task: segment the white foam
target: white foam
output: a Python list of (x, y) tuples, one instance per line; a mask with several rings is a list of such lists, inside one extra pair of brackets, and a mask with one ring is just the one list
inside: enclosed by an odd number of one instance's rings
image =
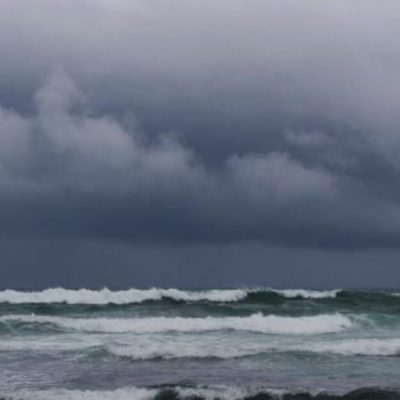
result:
[(183, 358), (192, 358), (201, 359), (208, 358), (227, 359), (236, 358), (255, 355), (260, 353), (260, 350), (250, 351), (243, 351), (236, 349), (231, 349), (227, 350), (222, 348), (210, 350), (203, 348), (179, 348), (179, 347), (163, 349), (165, 348), (156, 349), (152, 348), (148, 349), (144, 348), (140, 349), (136, 348), (125, 348), (112, 346), (107, 350), (112, 354), (121, 357), (126, 357), (133, 360), (146, 360), (163, 359), (165, 360)]
[(159, 301), (163, 299), (170, 299), (178, 301), (185, 301), (192, 302), (199, 301), (222, 302), (236, 302), (244, 299), (249, 294), (253, 293), (272, 292), (288, 298), (320, 299), (323, 298), (334, 298), (341, 290), (319, 291), (300, 289), (288, 289), (280, 290), (269, 288), (265, 289), (261, 288), (257, 289), (236, 289), (187, 291), (173, 288), (167, 289), (156, 288), (146, 289), (132, 289), (117, 291), (113, 291), (106, 288), (99, 290), (93, 290), (85, 289), (73, 290), (61, 288), (52, 288), (41, 291), (31, 292), (26, 292), (9, 289), (0, 292), (0, 303), (22, 304), (27, 303), (56, 303), (79, 304), (97, 304), (101, 305), (110, 304), (123, 304), (140, 303), (146, 301)]
[(293, 298), (314, 299), (331, 298), (335, 298), (341, 290), (339, 289), (324, 291), (309, 290), (301, 289), (284, 289), (280, 290), (274, 289), (269, 289), (270, 291), (278, 294), (283, 296), (287, 298)]
[(298, 350), (309, 351), (319, 353), (329, 353), (343, 355), (349, 355), (384, 356), (391, 356), (400, 355), (400, 338), (384, 339), (371, 338), (369, 339), (356, 339), (331, 342), (316, 343), (299, 347)]
[(60, 288), (54, 288), (36, 292), (26, 292), (11, 290), (0, 291), (0, 303), (5, 302), (14, 304), (35, 303), (56, 303), (79, 304), (122, 304), (139, 303), (152, 300), (155, 301), (167, 298), (179, 301), (201, 301), (224, 302), (236, 302), (246, 297), (248, 293), (247, 289), (217, 290), (187, 291), (176, 289), (164, 289), (154, 288), (142, 290), (140, 289), (132, 289), (117, 291), (112, 291), (106, 288), (99, 290), (92, 290), (86, 289), (72, 290)]
[(194, 318), (172, 317), (126, 318), (67, 318), (51, 316), (20, 315), (0, 317), (0, 322), (17, 321), (31, 323), (49, 323), (62, 328), (85, 332), (114, 333), (159, 333), (172, 331), (179, 332), (197, 332), (227, 330), (233, 330), (275, 334), (302, 334), (307, 335), (339, 332), (352, 327), (353, 323), (350, 318), (341, 314), (323, 314), (314, 316), (290, 317), (271, 315), (265, 316), (259, 313), (246, 317), (216, 317)]
[(103, 346), (104, 342), (103, 338), (93, 338), (94, 335), (72, 335), (68, 334), (64, 335), (58, 334), (57, 335), (47, 336), (28, 336), (24, 335), (19, 337), (9, 338), (0, 341), (0, 351), (33, 351), (37, 352), (82, 351), (94, 348), (99, 348)]
[(325, 354), (335, 354), (343, 356), (400, 356), (400, 338), (365, 338), (339, 339), (333, 336), (328, 340), (321, 340), (309, 339), (303, 336), (292, 337), (272, 336), (267, 339), (263, 336), (253, 337), (250, 341), (248, 335), (227, 336), (218, 331), (205, 335), (201, 332), (188, 335), (182, 334), (178, 335), (174, 332), (167, 332), (144, 335), (111, 335), (102, 333), (87, 335), (85, 331), (81, 334), (60, 334), (42, 337), (34, 336), (24, 336), (8, 339), (0, 342), (0, 351), (32, 351), (36, 352), (73, 351), (83, 352), (92, 351), (105, 351), (110, 354), (135, 360), (191, 358), (215, 358), (226, 359), (257, 355), (269, 352), (290, 352), (295, 351)]
[(343, 356), (396, 356), (400, 355), (400, 338), (386, 339), (371, 338), (369, 339), (356, 339), (314, 343), (293, 345), (282, 343), (272, 343), (268, 344), (256, 343), (254, 345), (234, 342), (210, 343), (208, 340), (203, 343), (185, 343), (180, 341), (156, 342), (150, 343), (145, 346), (109, 346), (108, 351), (114, 355), (123, 356), (138, 360), (161, 358), (165, 359), (176, 358), (199, 358), (214, 357), (222, 359), (250, 356), (272, 351), (284, 352), (291, 351), (304, 351), (322, 354), (335, 354)]
[(107, 351), (111, 354), (122, 357), (127, 357), (134, 360), (145, 360), (161, 358), (164, 359), (189, 358), (212, 358), (227, 359), (255, 355), (266, 351), (272, 347), (264, 345), (243, 344), (231, 341), (212, 342), (206, 338), (191, 341), (175, 340), (160, 341), (155, 340), (144, 343), (140, 341), (137, 343), (106, 345)]
[(213, 400), (217, 399), (226, 400), (234, 400), (243, 399), (247, 397), (253, 396), (260, 392), (267, 392), (271, 395), (275, 396), (278, 399), (288, 391), (281, 389), (272, 389), (254, 388), (252, 389), (243, 387), (233, 386), (217, 385), (215, 386), (207, 387), (185, 388), (176, 388), (181, 397), (189, 397), (199, 396), (207, 400)]
[[(0, 393), (0, 397), (9, 398), (15, 400), (151, 400), (160, 391), (157, 389), (150, 389), (134, 387), (127, 387), (114, 390), (94, 391), (88, 390), (84, 391), (78, 390), (56, 389), (46, 390), (20, 390), (9, 393)], [(224, 400), (237, 400), (254, 395), (262, 390), (278, 397), (286, 392), (285, 390), (275, 389), (250, 388), (220, 385), (210, 387), (194, 387), (192, 388), (178, 387), (174, 389), (183, 397), (200, 396), (207, 400), (213, 400), (217, 398)]]
[(49, 390), (20, 390), (9, 393), (0, 393), (0, 397), (15, 400), (92, 400), (149, 400), (154, 398), (158, 390), (156, 389), (150, 389), (131, 387), (129, 388), (122, 388), (110, 391), (95, 391), (87, 390), (83, 391), (79, 390), (55, 389)]
[(176, 333), (161, 335), (115, 335), (111, 337), (107, 334), (95, 334), (89, 335), (79, 334), (54, 335), (50, 337), (24, 336), (17, 338), (0, 341), (0, 352), (5, 351), (59, 352), (68, 351), (80, 352), (97, 351), (105, 351), (112, 355), (129, 358), (135, 360), (190, 358), (207, 358), (211, 357), (225, 359), (254, 355), (268, 350), (270, 346), (246, 340), (226, 340), (218, 335), (181, 335), (177, 337)]

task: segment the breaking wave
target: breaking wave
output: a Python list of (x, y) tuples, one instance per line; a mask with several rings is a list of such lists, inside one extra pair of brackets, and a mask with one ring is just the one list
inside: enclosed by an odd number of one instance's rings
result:
[(356, 339), (318, 343), (298, 348), (299, 350), (308, 351), (319, 353), (329, 353), (341, 355), (354, 355), (377, 356), (395, 356), (400, 355), (400, 338), (388, 339), (383, 339), (372, 338), (368, 339)]
[(179, 342), (178, 344), (168, 343), (152, 344), (145, 347), (134, 346), (106, 346), (103, 350), (106, 354), (132, 360), (154, 360), (161, 359), (165, 360), (186, 358), (197, 359), (230, 359), (247, 357), (262, 354), (269, 350), (267, 348), (263, 349), (257, 348), (233, 348), (232, 346), (222, 345), (217, 347), (199, 346), (182, 346)]
[(145, 346), (108, 346), (107, 350), (110, 354), (135, 360), (157, 359), (190, 358), (212, 358), (225, 359), (246, 357), (264, 354), (271, 351), (278, 352), (306, 352), (322, 354), (335, 354), (343, 356), (400, 356), (400, 339), (382, 339), (372, 338), (370, 339), (356, 339), (350, 340), (321, 342), (312, 344), (292, 345), (277, 344), (265, 345), (238, 345), (232, 346), (220, 344), (217, 346), (206, 344), (202, 346), (188, 345), (180, 343), (155, 343)]
[(343, 290), (339, 289), (325, 291), (321, 291), (301, 289), (284, 289), (280, 290), (274, 289), (267, 289), (267, 291), (280, 295), (286, 298), (292, 298), (313, 299), (334, 298)]
[(104, 333), (149, 333), (178, 332), (198, 332), (227, 330), (246, 331), (260, 333), (275, 334), (308, 335), (339, 332), (355, 326), (350, 318), (341, 314), (323, 314), (314, 316), (290, 317), (272, 315), (264, 316), (260, 312), (247, 317), (216, 317), (194, 318), (172, 317), (124, 318), (67, 318), (50, 316), (20, 315), (14, 315), (0, 317), (0, 323), (7, 325), (14, 323), (18, 326), (26, 324), (35, 326), (46, 325), (50, 328), (58, 328), (83, 332)]
[(241, 300), (246, 297), (248, 292), (244, 289), (220, 290), (188, 291), (177, 289), (165, 289), (153, 288), (144, 290), (138, 289), (132, 289), (117, 291), (112, 291), (106, 288), (99, 290), (92, 290), (86, 289), (72, 290), (60, 288), (54, 288), (45, 290), (38, 292), (27, 292), (11, 290), (0, 291), (0, 302), (16, 304), (33, 303), (56, 303), (79, 304), (120, 304), (141, 303), (147, 301), (159, 301), (163, 299), (169, 299), (177, 301), (202, 301), (225, 302), (233, 302)]
[(96, 339), (88, 341), (64, 341), (60, 340), (26, 341), (17, 340), (11, 341), (5, 341), (0, 344), (0, 351), (24, 351), (47, 352), (77, 352), (82, 355), (90, 357), (103, 357), (114, 356), (129, 359), (133, 361), (164, 359), (163, 360), (190, 358), (195, 359), (232, 359), (266, 355), (272, 352), (286, 353), (297, 352), (303, 353), (332, 354), (343, 356), (369, 356), (388, 357), (400, 355), (400, 338), (384, 339), (377, 338), (321, 341), (314, 343), (293, 344), (277, 343), (262, 343), (222, 341), (214, 341), (204, 338), (200, 340), (189, 340), (185, 341), (170, 339), (166, 340), (126, 341), (110, 344), (103, 340)]
[(297, 391), (290, 391), (282, 389), (251, 389), (231, 386), (198, 387), (168, 386), (149, 388), (131, 387), (121, 388), (114, 390), (103, 391), (99, 390), (74, 390), (62, 389), (40, 390), (35, 391), (29, 390), (19, 390), (12, 393), (0, 393), (0, 397), (12, 400), (132, 400), (191, 400), (195, 399), (202, 400), (239, 400), (243, 399), (250, 400), (356, 400), (374, 399), (375, 400), (400, 400), (400, 393), (393, 390), (387, 390), (379, 388), (362, 388), (346, 393), (336, 393)]
[(171, 288), (167, 289), (154, 288), (148, 289), (132, 289), (117, 291), (112, 291), (106, 288), (99, 290), (93, 290), (85, 289), (73, 290), (61, 288), (53, 288), (41, 291), (29, 292), (12, 290), (8, 289), (0, 292), (0, 303), (21, 304), (44, 304), (55, 303), (104, 305), (109, 304), (127, 304), (142, 303), (148, 301), (155, 301), (168, 300), (188, 302), (208, 301), (211, 302), (235, 302), (242, 301), (248, 298), (254, 297), (258, 298), (264, 294), (279, 296), (290, 299), (315, 299), (332, 298), (336, 297), (340, 290), (320, 291), (300, 289), (288, 289), (280, 290), (268, 288), (266, 289), (240, 289), (208, 290), (190, 291)]

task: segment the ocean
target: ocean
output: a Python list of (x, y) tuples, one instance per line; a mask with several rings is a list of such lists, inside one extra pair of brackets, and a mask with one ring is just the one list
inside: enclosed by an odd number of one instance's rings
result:
[(6, 290), (0, 291), (0, 399), (120, 400), (217, 399), (271, 400), (342, 399), (400, 399), (400, 290), (331, 290), (325, 291), (298, 289), (278, 290), (267, 288), (211, 290), (149, 289), (109, 290), (71, 290), (56, 288), (33, 292)]

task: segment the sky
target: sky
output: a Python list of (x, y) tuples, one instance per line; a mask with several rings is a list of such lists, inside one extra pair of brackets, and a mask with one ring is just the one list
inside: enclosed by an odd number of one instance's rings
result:
[(26, 288), (54, 286), (85, 287), (170, 286), (201, 287), (255, 286), (314, 287), (400, 286), (399, 252), (400, 234), (400, 91), (399, 2), (395, 0), (267, 0), (113, 0), (1, 0), (0, 7), (0, 261), (1, 286)]

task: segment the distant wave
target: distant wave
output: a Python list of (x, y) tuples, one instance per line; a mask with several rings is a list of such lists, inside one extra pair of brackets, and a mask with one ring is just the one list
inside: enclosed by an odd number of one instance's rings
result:
[(239, 400), (243, 399), (250, 400), (302, 400), (307, 399), (320, 400), (363, 400), (368, 399), (381, 400), (400, 400), (400, 394), (395, 391), (376, 388), (361, 388), (348, 393), (333, 393), (298, 391), (290, 391), (283, 389), (255, 389), (231, 386), (216, 386), (180, 387), (171, 385), (170, 387), (152, 388), (129, 387), (121, 388), (114, 390), (98, 390), (94, 391), (88, 390), (83, 391), (79, 390), (55, 389), (36, 391), (24, 389), (13, 392), (0, 393), (1, 398), (25, 400), (151, 400), (155, 399), (172, 400), (190, 400), (194, 399), (205, 400), (212, 400), (216, 399), (225, 400)]
[(264, 316), (259, 313), (246, 317), (216, 317), (194, 318), (172, 317), (126, 318), (67, 318), (47, 316), (22, 315), (6, 316), (0, 317), (0, 323), (6, 323), (45, 324), (58, 328), (86, 332), (111, 333), (146, 333), (179, 332), (199, 332), (225, 330), (247, 331), (260, 333), (277, 334), (307, 335), (339, 332), (352, 327), (353, 323), (350, 318), (341, 314), (323, 314), (314, 316), (288, 317), (272, 315)]
[(220, 302), (236, 302), (241, 301), (253, 295), (271, 294), (291, 299), (295, 298), (312, 299), (334, 298), (341, 290), (320, 291), (300, 289), (290, 289), (280, 290), (268, 288), (264, 289), (244, 289), (206, 290), (190, 291), (171, 288), (167, 289), (154, 288), (148, 289), (132, 289), (117, 291), (112, 291), (106, 288), (99, 290), (93, 290), (85, 289), (73, 290), (61, 288), (53, 288), (41, 291), (33, 292), (18, 291), (9, 289), (0, 292), (0, 303), (21, 304), (55, 303), (103, 305), (110, 304), (127, 304), (140, 303), (148, 301), (160, 301), (164, 299), (168, 299), (176, 301), (195, 302), (199, 301)]
[(321, 291), (301, 289), (284, 289), (280, 290), (274, 289), (268, 289), (266, 290), (277, 294), (287, 298), (295, 298), (312, 299), (335, 298), (337, 294), (341, 292), (341, 289), (330, 290), (326, 291)]
[(106, 288), (99, 290), (94, 290), (84, 289), (74, 290), (58, 288), (44, 290), (39, 292), (27, 292), (11, 290), (0, 291), (0, 302), (5, 302), (13, 304), (36, 303), (56, 303), (79, 304), (120, 304), (141, 303), (147, 301), (158, 301), (164, 299), (169, 299), (177, 301), (201, 301), (224, 302), (233, 302), (241, 300), (247, 296), (248, 292), (246, 289), (217, 290), (188, 291), (177, 289), (161, 289), (157, 288), (145, 289), (132, 289), (117, 291), (112, 291)]

